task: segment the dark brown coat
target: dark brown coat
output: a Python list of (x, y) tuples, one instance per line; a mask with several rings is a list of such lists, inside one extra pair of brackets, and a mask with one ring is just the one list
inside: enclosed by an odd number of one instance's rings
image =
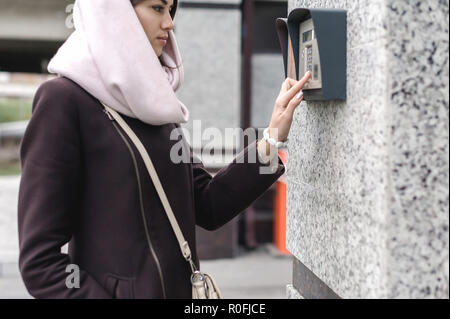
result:
[[(182, 256), (174, 233), (141, 157), (129, 139), (125, 142), (102, 109), (100, 102), (68, 78), (61, 77), (45, 82), (39, 87), (33, 102), (33, 114), (25, 133), (21, 146), (22, 175), (20, 184), (18, 208), (18, 222), (20, 253), (19, 266), (26, 287), (31, 295), (37, 298), (191, 298), (190, 267)], [(280, 159), (275, 174), (259, 174), (260, 163), (236, 163), (236, 159), (212, 177), (201, 163), (191, 163), (185, 163), (174, 164), (169, 157), (171, 147), (179, 141), (170, 140), (169, 135), (176, 124), (152, 126), (130, 117), (122, 116), (149, 152), (166, 194), (183, 233), (191, 248), (195, 262), (199, 264), (196, 252), (195, 225), (211, 231), (221, 227), (246, 208), (270, 187), (284, 172), (285, 168)], [(65, 270), (69, 264), (76, 264), (80, 270), (80, 288), (67, 288), (66, 279), (72, 272)], [(257, 146), (254, 141), (237, 156), (244, 155)], [(69, 242), (68, 254), (61, 253), (61, 247)], [(144, 215), (150, 237), (148, 242), (144, 226)], [(134, 154), (130, 153), (129, 144)]]

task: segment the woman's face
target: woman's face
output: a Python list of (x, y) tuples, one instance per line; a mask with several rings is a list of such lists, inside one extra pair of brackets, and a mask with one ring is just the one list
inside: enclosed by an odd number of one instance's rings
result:
[(173, 29), (174, 25), (170, 14), (173, 4), (173, 0), (144, 0), (134, 6), (137, 16), (157, 56), (160, 57), (164, 47), (168, 41), (163, 41), (159, 38), (165, 38), (167, 39), (169, 31)]

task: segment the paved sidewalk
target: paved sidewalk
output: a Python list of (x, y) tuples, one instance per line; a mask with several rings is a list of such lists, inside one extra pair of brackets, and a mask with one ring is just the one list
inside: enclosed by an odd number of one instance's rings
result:
[(271, 244), (267, 244), (259, 247), (253, 251), (249, 252), (244, 252), (238, 257), (231, 259), (223, 259), (207, 261), (201, 261), (201, 269), (214, 277), (225, 299), (286, 299), (286, 285), (292, 283), (292, 257), (281, 255), (275, 247)]
[[(19, 249), (18, 240), (17, 215), (18, 193), (19, 190), (20, 176), (0, 176), (0, 263), (16, 263)], [(0, 276), (4, 273), (0, 267)]]

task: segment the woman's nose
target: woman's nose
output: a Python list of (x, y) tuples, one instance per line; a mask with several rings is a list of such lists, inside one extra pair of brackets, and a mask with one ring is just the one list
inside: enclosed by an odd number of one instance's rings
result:
[(167, 29), (172, 30), (174, 26), (174, 24), (172, 18), (170, 14), (170, 12), (167, 12), (164, 18), (162, 23), (162, 27), (163, 29)]

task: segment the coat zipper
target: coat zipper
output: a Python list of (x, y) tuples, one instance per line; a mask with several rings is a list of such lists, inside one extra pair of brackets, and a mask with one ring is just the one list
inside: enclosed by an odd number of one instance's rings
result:
[(135, 170), (137, 178), (139, 192), (140, 208), (143, 220), (148, 246), (157, 266), (160, 278), (164, 299), (167, 299), (166, 295), (165, 286), (164, 280), (160, 263), (150, 239), (149, 233), (147, 225), (147, 221), (145, 216), (143, 204), (142, 190), (139, 176), (139, 172), (135, 155), (129, 143), (124, 136), (118, 127), (114, 119), (105, 108), (103, 110), (107, 115), (112, 122), (115, 128), (125, 143), (132, 157)]

